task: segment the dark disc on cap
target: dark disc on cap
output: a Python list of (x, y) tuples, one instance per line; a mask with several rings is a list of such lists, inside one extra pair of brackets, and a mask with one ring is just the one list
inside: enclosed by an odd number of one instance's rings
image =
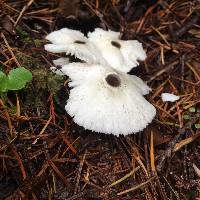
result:
[(107, 75), (107, 77), (105, 79), (108, 84), (109, 85), (113, 87), (119, 87), (121, 85), (121, 81), (118, 75), (114, 74), (111, 74)]
[(111, 41), (111, 44), (119, 49), (121, 48), (121, 47), (120, 43), (119, 43), (115, 41)]
[(74, 42), (74, 43), (81, 44), (85, 44), (87, 42), (83, 41), (77, 40), (75, 41)]

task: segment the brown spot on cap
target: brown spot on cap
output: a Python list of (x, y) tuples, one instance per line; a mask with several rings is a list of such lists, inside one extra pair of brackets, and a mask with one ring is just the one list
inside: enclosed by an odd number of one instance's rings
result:
[(108, 84), (109, 85), (113, 87), (119, 87), (121, 85), (121, 81), (118, 75), (114, 74), (111, 74), (107, 75), (107, 77), (105, 79)]
[(75, 41), (74, 42), (74, 43), (81, 44), (85, 44), (87, 42), (83, 41), (77, 40)]
[(121, 47), (120, 43), (119, 43), (115, 41), (111, 41), (111, 44), (119, 49), (121, 48)]

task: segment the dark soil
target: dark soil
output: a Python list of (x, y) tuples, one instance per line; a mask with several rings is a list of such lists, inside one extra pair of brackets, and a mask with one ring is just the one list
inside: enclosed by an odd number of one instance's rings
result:
[[(157, 1), (143, 0), (70, 0), (29, 1), (25, 0), (2, 0), (0, 4), (0, 69), (7, 73), (12, 69), (21, 66), (31, 71), (34, 79), (23, 90), (8, 93), (6, 102), (0, 99), (0, 199), (12, 200), (25, 199), (44, 200), (48, 199), (63, 200), (166, 200), (200, 200), (200, 194), (200, 53), (200, 0), (161, 0)], [(151, 93), (147, 98), (157, 108), (157, 114), (153, 122), (142, 132), (124, 137), (119, 137), (89, 132), (75, 124), (63, 109), (69, 92), (67, 86), (67, 77), (59, 77), (51, 73), (52, 59), (59, 56), (44, 51), (44, 44), (48, 41), (44, 39), (47, 34), (62, 27), (66, 27), (80, 30), (85, 33), (99, 27), (121, 32), (124, 39), (136, 39), (143, 43), (148, 56), (145, 62), (141, 62), (140, 66), (131, 71), (131, 74), (135, 74), (145, 80), (152, 89)], [(180, 96), (180, 100), (174, 103), (163, 103), (160, 96), (162, 92), (173, 93)]]

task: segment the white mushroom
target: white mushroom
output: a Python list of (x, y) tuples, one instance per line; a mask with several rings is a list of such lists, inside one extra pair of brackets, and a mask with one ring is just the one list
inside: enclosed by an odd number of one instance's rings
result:
[(69, 115), (73, 117), (74, 121), (85, 128), (93, 131), (117, 135), (122, 134), (126, 135), (131, 133), (135, 133), (144, 129), (153, 119), (156, 113), (154, 106), (149, 103), (142, 95), (148, 93), (150, 89), (142, 80), (137, 77), (118, 72), (110, 67), (97, 64), (91, 65), (84, 63), (71, 63), (62, 67), (62, 72), (70, 77), (71, 81), (68, 85), (72, 87), (70, 95), (65, 108)]
[(59, 58), (55, 60), (53, 60), (53, 64), (57, 67), (50, 67), (50, 70), (56, 74), (59, 75), (65, 75), (61, 70), (63, 65), (65, 65), (69, 64), (69, 58), (65, 57), (60, 57), (62, 58)]
[(55, 60), (53, 60), (53, 64), (57, 66), (62, 66), (68, 64), (70, 62), (68, 57), (61, 57)]
[(180, 99), (180, 97), (170, 93), (162, 93), (161, 96), (163, 102), (174, 102)]
[(46, 39), (53, 43), (45, 45), (46, 50), (54, 53), (58, 53), (65, 52), (66, 54), (70, 54), (90, 64), (96, 64), (109, 65), (114, 68), (120, 71), (124, 72), (128, 72), (134, 67), (139, 66), (138, 60), (143, 60), (146, 58), (146, 54), (143, 49), (142, 44), (135, 40), (129, 40), (125, 41), (119, 39), (121, 33), (108, 30), (108, 31), (98, 28), (93, 32), (88, 33), (88, 38), (83, 35), (80, 31), (73, 30), (66, 28), (50, 33), (46, 38)]
[(140, 43), (136, 40), (129, 40), (125, 41), (119, 39), (121, 33), (112, 31), (106, 31), (102, 29), (98, 28), (96, 28), (94, 32), (90, 32), (88, 35), (88, 39), (92, 42), (101, 53), (103, 58), (105, 59), (110, 66), (120, 71), (125, 72), (129, 72), (132, 68), (137, 66), (139, 65), (138, 60), (144, 61), (146, 57), (146, 53), (143, 49), (142, 44)]
[(60, 53), (65, 52), (68, 56), (68, 54), (73, 55), (78, 58), (88, 63), (91, 63), (100, 62), (96, 60), (99, 58), (99, 53), (90, 41), (89, 43), (88, 40), (80, 31), (68, 29), (69, 28), (64, 28), (57, 31), (55, 31), (47, 35), (46, 39), (53, 43), (51, 44), (46, 44), (45, 46), (45, 50), (55, 53)]

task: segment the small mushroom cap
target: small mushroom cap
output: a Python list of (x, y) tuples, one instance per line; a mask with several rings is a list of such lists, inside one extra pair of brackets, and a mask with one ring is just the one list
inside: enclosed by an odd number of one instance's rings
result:
[(69, 58), (65, 57), (61, 57), (55, 60), (53, 60), (53, 64), (57, 66), (61, 66), (65, 65), (69, 63)]
[(79, 31), (66, 28), (62, 28), (62, 29), (55, 31), (54, 31), (46, 36), (46, 39), (50, 41), (51, 43), (58, 44), (71, 44), (75, 42), (76, 41), (80, 41), (84, 42), (88, 40), (87, 39), (84, 35), (84, 34)]
[(55, 31), (47, 35), (46, 39), (53, 43), (51, 44), (46, 44), (45, 46), (45, 50), (46, 50), (53, 53), (60, 53), (65, 52), (68, 56), (68, 54), (73, 55), (78, 58), (88, 63), (92, 63), (99, 62), (99, 53), (93, 45), (92, 43), (88, 42), (88, 39), (79, 31), (73, 30), (66, 28), (64, 28), (57, 31)]
[(91, 65), (80, 63), (73, 63), (63, 66), (62, 71), (71, 78), (71, 82), (69, 85), (72, 87), (69, 98), (65, 107), (66, 111), (72, 116), (75, 122), (87, 129), (98, 132), (112, 134), (116, 135), (123, 134), (125, 135), (138, 132), (142, 130), (151, 122), (155, 115), (156, 111), (155, 109), (143, 96), (143, 94), (150, 90), (142, 80), (137, 77), (115, 71), (114, 69), (100, 65)]
[(96, 28), (93, 32), (89, 32), (88, 34), (88, 38), (93, 41), (98, 40), (118, 40), (120, 36), (120, 33), (118, 32), (113, 31), (109, 30), (107, 31), (100, 28)]
[(180, 97), (170, 93), (162, 93), (161, 96), (163, 102), (174, 102), (180, 99)]
[(106, 60), (109, 65), (118, 70), (124, 72), (129, 72), (132, 68), (137, 66), (139, 65), (138, 60), (142, 61), (146, 59), (146, 54), (143, 48), (141, 43), (140, 43), (136, 40), (130, 40), (126, 41), (122, 40), (119, 39), (120, 33), (118, 32), (110, 31), (106, 31), (102, 29), (98, 28), (96, 28), (94, 32), (90, 32), (88, 35), (89, 41), (91, 41), (101, 53), (102, 57)]

